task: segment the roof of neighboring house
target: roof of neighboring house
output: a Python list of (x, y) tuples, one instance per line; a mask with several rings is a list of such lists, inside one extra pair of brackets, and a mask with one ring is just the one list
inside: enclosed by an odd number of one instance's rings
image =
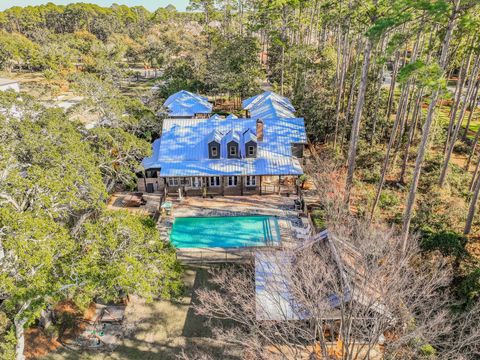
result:
[(237, 116), (233, 114), (229, 114), (229, 115), (225, 118), (230, 120), (231, 119), (238, 119), (238, 117)]
[(184, 90), (182, 90), (168, 97), (163, 106), (166, 107), (170, 116), (180, 117), (181, 116), (188, 117), (193, 116), (196, 114), (207, 114), (211, 113), (213, 105), (209, 103), (207, 98)]
[(288, 98), (285, 97), (271, 91), (267, 91), (263, 93), (252, 97), (247, 99), (242, 102), (242, 106), (244, 110), (252, 110), (257, 107), (261, 105), (264, 101), (269, 100), (285, 108), (291, 112), (295, 112), (295, 109)]
[[(302, 175), (303, 171), (298, 159), (292, 155), (291, 143), (306, 143), (306, 136), (303, 118), (277, 119), (264, 119), (263, 141), (259, 142), (257, 146), (257, 156), (253, 158), (227, 158), (227, 142), (230, 137), (239, 140), (241, 147), (240, 152), (243, 153), (244, 142), (255, 139), (256, 127), (256, 119), (250, 118), (242, 118), (240, 119), (223, 119), (219, 121), (212, 121), (208, 119), (166, 119), (163, 124), (162, 137), (153, 143), (153, 155), (142, 162), (143, 168), (161, 168), (160, 176), (170, 177), (177, 176), (247, 175)], [(208, 141), (221, 138), (221, 155), (220, 159), (210, 159), (208, 153)]]

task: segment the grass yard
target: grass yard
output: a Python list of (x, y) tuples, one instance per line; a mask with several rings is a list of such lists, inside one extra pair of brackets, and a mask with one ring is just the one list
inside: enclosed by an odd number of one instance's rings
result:
[(124, 338), (119, 346), (111, 352), (87, 351), (79, 352), (62, 347), (55, 352), (43, 357), (42, 360), (117, 360), (124, 359), (161, 360), (177, 359), (177, 355), (181, 354), (182, 350), (204, 350), (214, 354), (214, 358), (229, 360), (240, 359), (240, 355), (235, 353), (232, 348), (226, 349), (219, 343), (213, 339), (211, 332), (206, 325), (206, 319), (195, 315), (191, 306), (192, 300), (192, 290), (199, 287), (208, 286), (208, 271), (204, 268), (187, 268), (185, 274), (186, 294), (175, 302), (162, 300), (149, 303), (134, 297), (127, 307), (125, 325), (132, 328), (131, 333)]

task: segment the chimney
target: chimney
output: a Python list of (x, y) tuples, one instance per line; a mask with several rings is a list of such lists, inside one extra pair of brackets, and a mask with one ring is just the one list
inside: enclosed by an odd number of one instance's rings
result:
[(264, 124), (262, 120), (258, 119), (257, 118), (256, 125), (256, 133), (257, 141), (259, 142), (263, 141), (264, 129)]

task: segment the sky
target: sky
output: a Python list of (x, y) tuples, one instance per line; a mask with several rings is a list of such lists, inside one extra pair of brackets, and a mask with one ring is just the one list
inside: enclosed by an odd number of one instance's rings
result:
[(170, 4), (174, 5), (178, 10), (185, 10), (185, 9), (189, 2), (189, 0), (0, 0), (0, 11), (8, 8), (14, 6), (22, 6), (46, 4), (46, 3), (51, 2), (60, 5), (65, 5), (69, 3), (82, 2), (89, 3), (93, 3), (104, 6), (109, 6), (114, 3), (127, 5), (132, 6), (142, 5), (146, 8), (150, 10), (155, 10), (160, 7), (164, 7)]

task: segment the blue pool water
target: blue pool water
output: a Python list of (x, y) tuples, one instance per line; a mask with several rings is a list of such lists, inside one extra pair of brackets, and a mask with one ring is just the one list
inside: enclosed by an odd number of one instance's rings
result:
[(232, 217), (180, 217), (175, 219), (171, 233), (170, 239), (177, 248), (208, 248), (219, 247), (224, 248), (258, 246), (278, 245), (280, 241), (280, 233), (277, 218), (268, 216), (234, 216)]

